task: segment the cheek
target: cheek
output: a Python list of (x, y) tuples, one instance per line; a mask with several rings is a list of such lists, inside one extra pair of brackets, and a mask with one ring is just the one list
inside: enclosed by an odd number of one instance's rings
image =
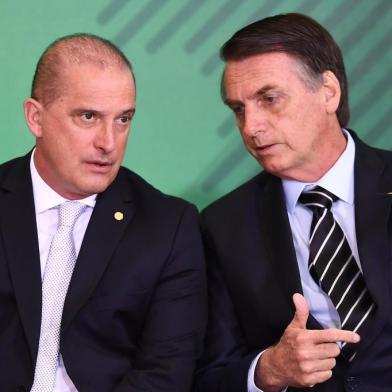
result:
[(78, 167), (86, 154), (88, 150), (84, 144), (79, 140), (74, 140), (69, 137), (58, 137), (56, 141), (53, 141), (52, 146), (51, 152), (53, 161), (56, 162), (60, 169), (61, 165), (62, 170), (69, 171), (68, 175), (72, 176), (78, 171)]
[(128, 134), (125, 136), (120, 134), (117, 138), (115, 142), (115, 144), (114, 151), (109, 152), (109, 157), (116, 162), (116, 164), (120, 165), (124, 157), (127, 145), (128, 138)]
[(242, 133), (241, 132), (241, 137), (246, 148), (250, 151), (252, 151), (252, 147), (251, 138), (248, 136)]
[(291, 114), (280, 121), (280, 128), (285, 130), (286, 139), (288, 143), (294, 146), (303, 146), (307, 144), (312, 143), (312, 139), (315, 137), (314, 133), (315, 125), (316, 127), (315, 117), (312, 112), (312, 108), (308, 108), (304, 110), (304, 107), (297, 107), (297, 110), (293, 111)]
[(127, 144), (128, 138), (128, 131), (127, 133), (121, 134), (117, 141), (117, 148), (120, 152), (121, 151), (125, 150)]

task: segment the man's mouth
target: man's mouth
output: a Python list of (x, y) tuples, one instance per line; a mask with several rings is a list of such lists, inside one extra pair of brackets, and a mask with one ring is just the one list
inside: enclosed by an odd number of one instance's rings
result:
[(256, 145), (255, 148), (257, 151), (262, 152), (270, 150), (271, 148), (275, 146), (275, 143), (271, 143), (273, 144), (266, 144), (259, 146)]
[(110, 171), (113, 165), (113, 163), (109, 161), (101, 160), (89, 160), (91, 161), (86, 161), (87, 165), (91, 168), (92, 171), (100, 173), (106, 173)]

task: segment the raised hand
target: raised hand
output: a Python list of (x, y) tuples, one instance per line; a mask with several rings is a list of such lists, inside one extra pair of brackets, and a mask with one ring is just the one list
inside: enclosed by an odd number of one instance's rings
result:
[(292, 320), (285, 330), (279, 342), (266, 350), (260, 358), (256, 367), (255, 376), (255, 384), (265, 392), (271, 392), (280, 391), (287, 386), (298, 387), (309, 387), (327, 380), (332, 376), (332, 370), (336, 364), (336, 357), (341, 353), (337, 342), (357, 343), (360, 339), (359, 335), (351, 331), (337, 329), (307, 330), (306, 325), (309, 314), (309, 309), (305, 298), (297, 293), (292, 296), (295, 307), (295, 314)]

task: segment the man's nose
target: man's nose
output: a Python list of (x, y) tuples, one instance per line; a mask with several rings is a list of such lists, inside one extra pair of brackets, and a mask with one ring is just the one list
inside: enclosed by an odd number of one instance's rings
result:
[(246, 137), (250, 138), (254, 138), (259, 132), (264, 132), (266, 128), (266, 116), (260, 108), (256, 107), (249, 107), (245, 108), (243, 125), (242, 127), (242, 131)]
[(95, 146), (100, 149), (106, 153), (110, 153), (114, 149), (115, 143), (115, 130), (114, 126), (111, 122), (107, 121), (109, 122), (103, 122), (100, 128), (98, 129), (97, 134), (95, 138)]

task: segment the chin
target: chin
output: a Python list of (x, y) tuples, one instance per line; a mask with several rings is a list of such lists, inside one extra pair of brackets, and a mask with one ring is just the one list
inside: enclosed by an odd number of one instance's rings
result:
[(103, 192), (109, 187), (112, 182), (112, 180), (102, 181), (93, 181), (88, 184), (84, 184), (80, 189), (83, 193), (87, 197), (94, 194), (98, 194)]
[(264, 163), (260, 162), (261, 166), (263, 167), (265, 171), (270, 173), (276, 176), (281, 178), (285, 178), (284, 174), (287, 170), (286, 166), (285, 166), (281, 164), (274, 164), (270, 162), (268, 163)]

